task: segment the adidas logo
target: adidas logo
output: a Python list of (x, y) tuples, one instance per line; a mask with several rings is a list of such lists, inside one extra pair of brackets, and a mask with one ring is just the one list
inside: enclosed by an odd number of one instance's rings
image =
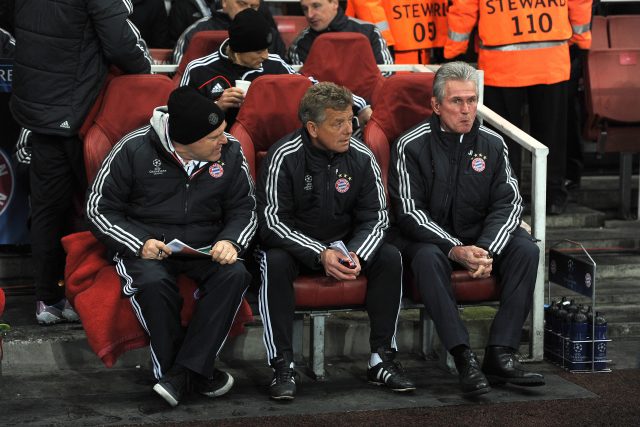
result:
[(224, 89), (220, 83), (218, 83), (212, 88), (211, 92), (214, 94), (220, 93), (224, 92)]
[(70, 129), (70, 125), (69, 125), (68, 121), (65, 120), (65, 121), (61, 123), (59, 127), (61, 128)]

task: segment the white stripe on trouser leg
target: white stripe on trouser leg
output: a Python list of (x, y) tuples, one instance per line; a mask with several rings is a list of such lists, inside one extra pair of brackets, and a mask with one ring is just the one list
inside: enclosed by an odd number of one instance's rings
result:
[(258, 251), (260, 258), (260, 263), (261, 277), (262, 281), (259, 294), (259, 310), (262, 318), (264, 330), (263, 337), (263, 342), (265, 346), (267, 354), (267, 362), (270, 363), (271, 359), (275, 358), (277, 354), (277, 350), (275, 344), (270, 319), (267, 291), (268, 285), (267, 272), (268, 274), (266, 251)]
[[(224, 339), (216, 352), (216, 358), (223, 347), (227, 339), (232, 327), (234, 322), (232, 321), (226, 334)], [(242, 304), (243, 299), (248, 287), (246, 287), (242, 294), (239, 302), (234, 315), (234, 321), (240, 308)]]
[(153, 368), (154, 375), (157, 380), (161, 379), (163, 375), (162, 369), (157, 357), (153, 348), (153, 342), (151, 339), (151, 335), (142, 314), (142, 310), (137, 301), (134, 295), (130, 296), (129, 299), (132, 306), (134, 312), (140, 323), (149, 336), (150, 338), (150, 349), (151, 357)]
[(400, 295), (398, 307), (398, 311), (396, 317), (394, 331), (391, 342), (391, 347), (397, 351), (397, 345), (396, 338), (398, 323), (399, 316), (402, 304), (403, 290), (403, 262), (401, 253), (399, 253), (401, 266), (400, 279)]

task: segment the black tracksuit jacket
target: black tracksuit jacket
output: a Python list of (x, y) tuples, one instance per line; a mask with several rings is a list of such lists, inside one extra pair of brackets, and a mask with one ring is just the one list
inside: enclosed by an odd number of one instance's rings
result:
[(267, 248), (275, 247), (285, 249), (308, 268), (318, 269), (317, 256), (333, 241), (342, 240), (350, 251), (354, 252), (365, 262), (373, 256), (382, 243), (384, 234), (389, 222), (386, 199), (379, 166), (372, 152), (359, 140), (352, 138), (349, 150), (344, 153), (331, 153), (313, 146), (305, 129), (300, 129), (274, 144), (263, 161), (258, 183), (257, 197), (260, 241)]
[[(166, 132), (147, 126), (125, 136), (112, 150), (106, 158), (91, 187), (87, 199), (87, 215), (91, 232), (118, 256), (136, 256), (147, 239), (152, 238), (168, 242), (177, 238), (195, 248), (211, 245), (219, 240), (230, 240), (244, 250), (249, 245), (257, 226), (254, 187), (249, 168), (238, 141), (227, 133), (228, 143), (223, 147), (221, 159), (215, 162), (208, 162), (188, 176), (180, 162), (165, 147), (159, 136)], [(166, 107), (158, 107), (153, 118), (166, 111)]]
[(442, 131), (439, 118), (435, 113), (430, 120), (422, 122), (406, 132), (394, 143), (391, 152), (389, 183), (389, 192), (397, 223), (404, 236), (411, 240), (436, 244), (447, 255), (453, 246), (473, 244), (499, 255), (511, 238), (514, 231), (520, 224), (523, 206), (516, 179), (511, 172), (506, 144), (497, 133), (475, 122), (471, 132), (462, 135)]

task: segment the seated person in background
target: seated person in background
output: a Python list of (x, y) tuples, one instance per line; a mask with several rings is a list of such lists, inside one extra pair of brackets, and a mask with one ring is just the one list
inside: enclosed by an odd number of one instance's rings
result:
[[(182, 397), (189, 379), (197, 392), (210, 397), (224, 395), (235, 383), (231, 375), (215, 368), (214, 362), (224, 342), (251, 278), (242, 262), (238, 262), (238, 253), (246, 249), (257, 228), (253, 182), (239, 142), (224, 132), (224, 113), (213, 103), (188, 86), (173, 91), (166, 107), (155, 108), (150, 125), (128, 134), (114, 147), (97, 174), (88, 195), (87, 214), (91, 231), (109, 250), (117, 264), (116, 269), (121, 278), (123, 294), (129, 298), (136, 316), (149, 335), (154, 375), (160, 381), (152, 388), (171, 405), (176, 406)], [(183, 330), (180, 316), (182, 301), (176, 282), (178, 274), (185, 274), (198, 284), (196, 306), (189, 326)], [(188, 257), (173, 253), (165, 243), (177, 238), (194, 248), (209, 247), (208, 257)]]
[[(516, 356), (523, 324), (530, 312), (537, 273), (539, 250), (532, 236), (519, 226), (523, 207), (517, 181), (511, 172), (506, 144), (497, 133), (480, 125), (476, 118), (478, 96), (476, 69), (463, 62), (451, 62), (443, 65), (435, 75), (431, 104), (435, 115), (402, 134), (391, 149), (389, 192), (402, 237), (395, 242), (401, 248), (405, 264), (418, 284), (422, 300), (434, 322), (442, 343), (454, 357), (463, 393), (480, 394), (490, 391), (489, 382), (535, 386), (545, 384), (543, 375), (524, 371)], [(474, 278), (487, 278), (493, 271), (501, 286), (500, 307), (493, 322), (482, 368), (470, 348), (468, 333), (460, 317), (450, 282), (453, 267), (462, 267), (471, 272)]]
[(302, 10), (310, 26), (305, 29), (298, 35), (289, 48), (288, 54), (290, 62), (297, 65), (304, 63), (314, 41), (319, 35), (329, 32), (354, 32), (363, 34), (369, 39), (377, 64), (393, 64), (393, 58), (383, 37), (375, 25), (355, 20), (346, 16), (338, 4), (338, 0), (300, 0)]
[[(371, 151), (360, 141), (352, 137), (351, 92), (328, 81), (309, 87), (301, 102), (299, 112), (303, 127), (272, 145), (262, 165), (257, 193), (262, 281), (259, 298), (259, 308), (265, 327), (264, 338), (269, 364), (275, 370), (269, 393), (273, 399), (293, 399), (296, 392), (292, 347), (292, 332), (295, 303), (293, 281), (300, 273), (321, 272), (340, 281), (355, 280), (362, 272), (367, 278), (366, 304), (371, 323), (370, 345), (371, 353), (367, 376), (370, 382), (385, 385), (396, 391), (412, 391), (416, 387), (395, 361), (396, 345), (395, 336), (402, 292), (402, 265), (399, 251), (393, 246), (382, 242), (388, 223), (387, 205), (379, 167)], [(330, 247), (331, 242), (343, 240), (350, 257)]]
[(222, 10), (212, 10), (211, 16), (200, 19), (186, 29), (179, 38), (174, 49), (173, 58), (175, 64), (179, 64), (182, 57), (186, 51), (192, 37), (199, 31), (224, 30), (228, 30), (231, 23), (237, 14), (242, 11), (249, 8), (255, 10), (260, 9), (260, 12), (265, 18), (269, 24), (269, 30), (272, 35), (272, 43), (268, 51), (284, 57), (286, 52), (286, 48), (275, 23), (268, 9), (260, 7), (260, 0), (222, 0)]
[[(272, 43), (273, 35), (265, 18), (258, 12), (249, 8), (238, 13), (229, 27), (229, 39), (222, 43), (218, 51), (204, 57), (191, 61), (186, 68), (180, 83), (181, 86), (187, 85), (193, 87), (209, 98), (213, 99), (225, 113), (228, 130), (233, 125), (245, 96), (245, 91), (235, 86), (235, 80), (242, 80), (251, 81), (263, 75), (276, 74), (297, 74), (295, 70), (289, 66), (278, 54), (269, 54), (267, 49)], [(354, 95), (354, 101), (360, 122), (364, 125), (371, 115), (371, 109), (363, 98)]]

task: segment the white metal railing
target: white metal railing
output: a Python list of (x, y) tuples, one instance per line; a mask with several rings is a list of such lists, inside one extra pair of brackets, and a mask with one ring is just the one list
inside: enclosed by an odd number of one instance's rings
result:
[[(479, 119), (487, 122), (504, 134), (532, 153), (532, 207), (531, 219), (532, 235), (538, 240), (537, 244), (540, 252), (536, 283), (534, 292), (531, 319), (530, 361), (541, 361), (543, 357), (544, 313), (545, 244), (546, 232), (546, 185), (548, 148), (531, 136), (506, 120), (483, 104), (484, 83), (483, 70), (478, 70), (479, 77), (478, 81), (479, 97), (478, 115)], [(378, 65), (381, 71), (391, 71), (434, 72), (439, 67), (435, 65), (405, 64), (383, 65)], [(174, 73), (177, 69), (177, 65), (152, 65), (152, 72), (159, 73)], [(296, 71), (300, 70), (301, 66), (297, 65), (293, 67)]]

